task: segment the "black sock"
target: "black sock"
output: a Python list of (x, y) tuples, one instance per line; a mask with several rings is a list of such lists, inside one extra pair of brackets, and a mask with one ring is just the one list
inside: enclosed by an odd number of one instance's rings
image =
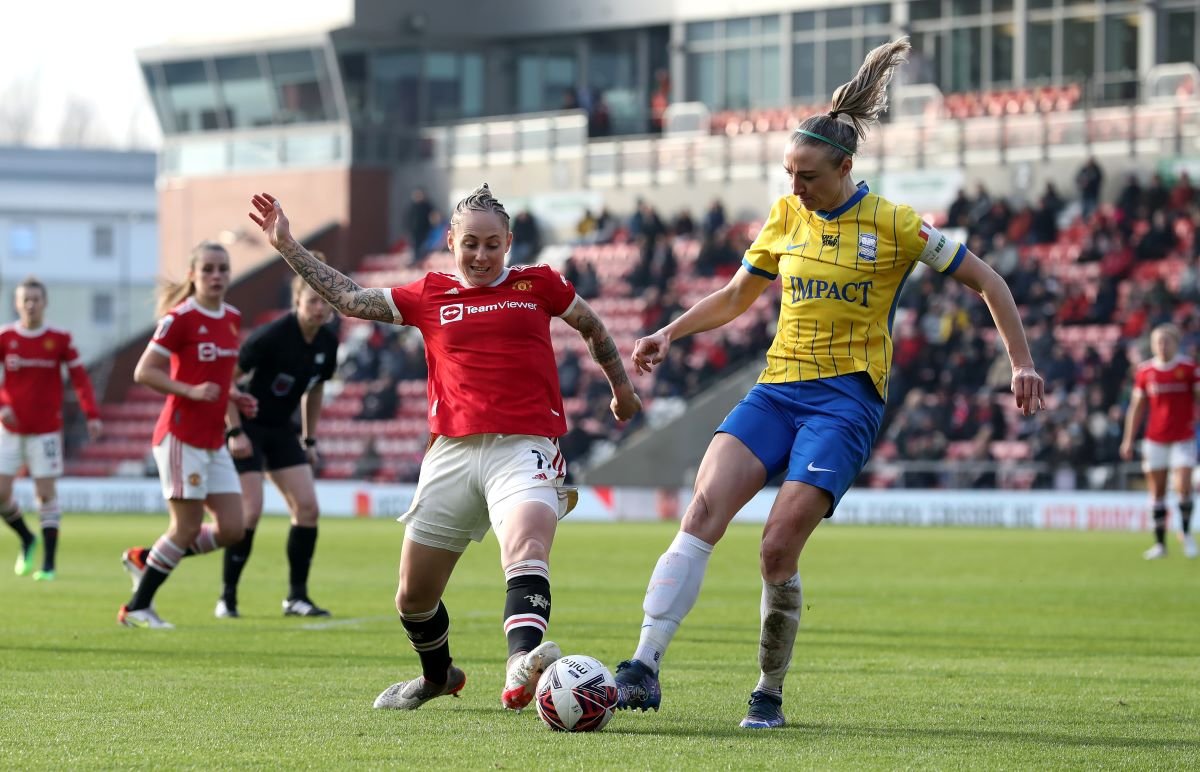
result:
[[(537, 561), (538, 567), (527, 568), (530, 572), (511, 575), (514, 570), (523, 570), (511, 567), (505, 572), (510, 575), (507, 581), (504, 628), (508, 644), (509, 656), (522, 652), (530, 651), (542, 642), (550, 618), (550, 586), (548, 576), (543, 563)], [(536, 561), (524, 561), (531, 564)]]
[(158, 589), (170, 574), (148, 565), (139, 584), (127, 606), (128, 610), (141, 610), (149, 607), (153, 601), (154, 596)]
[(292, 525), (289, 532), (286, 549), (290, 567), (289, 576), (290, 589), (288, 599), (293, 600), (301, 599), (308, 600), (307, 582), (311, 564), (317, 540), (318, 530), (316, 526), (308, 527), (296, 525)]
[(417, 652), (420, 659), (425, 679), (436, 684), (445, 684), (449, 667), (452, 661), (448, 642), (449, 624), (448, 612), (444, 604), (440, 602), (437, 608), (429, 612), (407, 615), (401, 613), (401, 620), (413, 648)]
[(17, 533), (21, 540), (23, 548), (28, 548), (29, 544), (34, 541), (34, 535), (28, 528), (20, 511), (15, 505), (11, 509), (1, 512), (0, 515), (9, 526)]
[(1179, 502), (1179, 507), (1182, 533), (1186, 535), (1190, 533), (1190, 527), (1193, 508), (1193, 503), (1191, 499)]
[(1156, 543), (1165, 546), (1166, 529), (1167, 519), (1167, 511), (1165, 503), (1156, 502), (1152, 510)]
[(251, 552), (255, 529), (247, 528), (244, 532), (244, 537), (242, 541), (225, 549), (223, 559), (223, 587), (222, 598), (228, 604), (236, 606), (237, 600), (237, 589), (240, 578)]
[(49, 572), (55, 571), (55, 566), (56, 551), (59, 532), (59, 528), (42, 528), (43, 546), (43, 570)]

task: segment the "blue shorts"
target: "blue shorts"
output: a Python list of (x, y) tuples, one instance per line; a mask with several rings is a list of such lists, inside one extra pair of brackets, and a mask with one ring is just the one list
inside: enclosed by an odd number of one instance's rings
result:
[(765, 465), (768, 480), (787, 469), (786, 480), (804, 482), (826, 491), (832, 496), (832, 504), (826, 517), (831, 516), (841, 498), (851, 486), (868, 461), (883, 417), (884, 404), (868, 377), (863, 372), (833, 378), (778, 384), (757, 384), (731, 412), (716, 430), (737, 437)]

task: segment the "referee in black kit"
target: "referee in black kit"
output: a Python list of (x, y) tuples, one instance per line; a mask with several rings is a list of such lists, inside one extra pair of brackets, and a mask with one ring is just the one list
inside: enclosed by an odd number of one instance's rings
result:
[[(217, 618), (238, 618), (237, 585), (252, 548), (256, 527), (263, 511), (263, 473), (276, 485), (289, 506), (291, 523), (286, 549), (290, 568), (288, 597), (282, 602), (284, 616), (328, 617), (330, 612), (314, 604), (308, 594), (307, 581), (317, 539), (319, 511), (315, 488), (313, 466), (317, 461), (316, 432), (322, 406), (324, 383), (334, 375), (337, 361), (337, 336), (326, 325), (333, 313), (328, 303), (297, 276), (291, 284), (293, 311), (254, 331), (240, 347), (235, 381), (250, 373), (247, 391), (258, 398), (258, 414), (252, 419), (240, 414), (232, 401), (227, 412), (227, 443), (241, 480), (246, 535), (242, 541), (225, 549), (223, 572), (223, 592), (214, 612)], [(292, 417), (300, 405), (302, 431), (299, 435)]]

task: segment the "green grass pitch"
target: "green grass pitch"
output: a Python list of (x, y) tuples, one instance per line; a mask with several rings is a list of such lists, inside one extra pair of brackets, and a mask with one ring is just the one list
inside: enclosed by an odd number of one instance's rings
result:
[[(819, 528), (802, 562), (806, 604), (785, 697), (787, 729), (757, 733), (737, 728), (756, 677), (759, 527), (735, 526), (714, 554), (701, 597), (664, 662), (662, 712), (617, 714), (603, 733), (569, 736), (545, 730), (532, 709), (513, 715), (498, 707), (506, 649), (500, 627), (504, 588), (494, 536), (467, 550), (445, 599), (452, 617), (452, 653), (469, 678), (461, 699), (442, 698), (412, 713), (371, 710), (377, 692), (420, 671), (392, 607), (402, 526), (389, 520), (324, 520), (311, 585), (314, 598), (336, 613), (331, 624), (283, 617), (285, 519), (264, 519), (243, 582), (240, 620), (213, 619), (221, 566), (217, 555), (188, 559), (159, 593), (158, 608), (179, 629), (162, 632), (121, 629), (114, 616), (130, 589), (118, 559), (123, 547), (151, 541), (165, 527), (165, 516), (66, 516), (57, 582), (40, 584), (11, 574), (16, 538), (1, 531), (3, 623), (0, 627), (0, 768), (423, 768), (538, 769), (1196, 768), (1200, 759), (1200, 561), (1185, 561), (1173, 541), (1168, 561), (1143, 562), (1144, 534), (838, 527)], [(551, 561), (554, 601), (551, 635), (567, 652), (593, 655), (611, 666), (632, 653), (641, 619), (640, 600), (652, 566), (674, 532), (672, 524), (591, 524), (564, 522)]]

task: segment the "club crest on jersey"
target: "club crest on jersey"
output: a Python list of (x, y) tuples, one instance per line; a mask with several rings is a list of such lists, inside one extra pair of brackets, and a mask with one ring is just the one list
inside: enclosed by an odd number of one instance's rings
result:
[(56, 345), (55, 341), (51, 339), (47, 339), (43, 341), (44, 348), (48, 351), (52, 351)]
[(878, 237), (874, 234), (860, 234), (858, 242), (858, 256), (859, 260), (872, 263), (876, 262), (878, 241)]
[(523, 291), (530, 291), (532, 288), (532, 281), (524, 279), (514, 283), (512, 286), (514, 290)]
[(454, 322), (460, 321), (463, 317), (463, 303), (445, 305), (440, 308), (440, 324), (445, 325)]

